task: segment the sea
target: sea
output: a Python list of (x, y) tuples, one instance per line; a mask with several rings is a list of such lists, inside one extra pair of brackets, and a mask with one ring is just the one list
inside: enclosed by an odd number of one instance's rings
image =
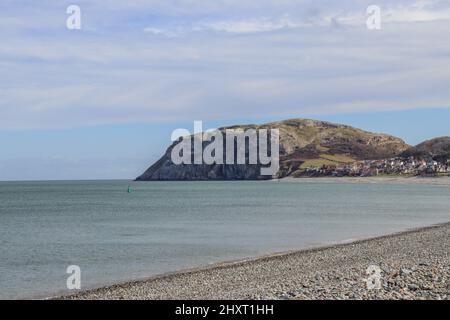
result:
[(223, 262), (250, 258), (273, 253), (323, 246), (391, 233), (450, 221), (450, 186), (398, 183), (360, 183), (305, 181), (300, 180), (289, 181), (150, 182), (116, 181), (56, 181), (34, 182), (0, 182), (0, 299), (27, 299), (51, 297), (56, 295), (72, 293), (78, 290), (66, 285), (75, 265), (79, 269), (81, 289), (88, 289)]

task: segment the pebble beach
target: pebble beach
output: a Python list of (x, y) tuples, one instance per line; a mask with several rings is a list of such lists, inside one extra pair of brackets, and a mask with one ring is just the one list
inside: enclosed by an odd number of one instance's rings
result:
[[(448, 300), (450, 289), (450, 222), (429, 227), (348, 243), (293, 252), (283, 253), (237, 262), (229, 262), (192, 270), (188, 270), (137, 281), (114, 285), (102, 288), (84, 291), (72, 295), (57, 297), (57, 299), (243, 299), (419, 299)], [(378, 273), (376, 282), (369, 281), (373, 275), (367, 273), (369, 266), (375, 266)]]

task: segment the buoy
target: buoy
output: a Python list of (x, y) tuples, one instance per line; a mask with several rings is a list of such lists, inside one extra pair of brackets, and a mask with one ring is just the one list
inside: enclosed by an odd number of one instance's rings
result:
[(132, 190), (131, 186), (128, 186), (128, 190), (127, 191), (128, 193), (132, 193), (133, 192), (133, 188)]

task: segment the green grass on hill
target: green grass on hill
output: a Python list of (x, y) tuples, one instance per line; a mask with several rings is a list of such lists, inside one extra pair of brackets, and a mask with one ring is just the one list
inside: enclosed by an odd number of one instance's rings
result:
[(334, 155), (322, 154), (321, 153), (320, 158), (307, 160), (300, 166), (300, 169), (305, 169), (309, 167), (321, 167), (324, 165), (336, 165), (344, 163), (351, 163), (355, 161), (356, 160), (346, 155), (338, 154)]
[(326, 154), (322, 154), (321, 153), (320, 158), (336, 162), (343, 163), (351, 163), (355, 161), (356, 160), (346, 155), (341, 154), (331, 155)]

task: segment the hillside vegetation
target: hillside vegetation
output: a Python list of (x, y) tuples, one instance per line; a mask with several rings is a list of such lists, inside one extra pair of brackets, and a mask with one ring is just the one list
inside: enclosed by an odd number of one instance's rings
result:
[[(291, 119), (283, 121), (275, 122), (260, 125), (241, 125), (221, 128), (218, 130), (233, 129), (280, 129), (280, 169), (276, 177), (296, 176), (309, 166), (335, 165), (336, 164), (349, 163), (359, 160), (374, 160), (395, 157), (411, 148), (403, 140), (389, 135), (369, 132), (349, 126), (327, 122), (307, 119)], [(220, 180), (253, 179), (267, 179), (271, 177), (260, 176), (260, 165), (230, 165), (218, 164), (208, 165), (204, 164), (198, 165), (176, 165), (171, 162), (170, 155), (173, 145), (167, 149), (165, 154), (141, 176), (136, 179), (141, 180)]]

